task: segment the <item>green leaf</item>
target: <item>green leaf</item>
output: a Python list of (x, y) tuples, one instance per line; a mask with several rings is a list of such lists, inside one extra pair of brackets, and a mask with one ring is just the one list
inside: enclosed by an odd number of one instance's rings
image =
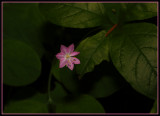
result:
[(46, 18), (47, 19), (53, 23), (59, 25), (66, 27), (79, 28), (86, 28), (99, 26), (106, 27), (111, 27), (111, 25), (119, 23), (126, 21), (141, 20), (157, 16), (157, 3), (58, 3), (48, 4), (44, 3), (46, 4), (39, 4), (40, 11), (42, 12), (42, 13)]
[(137, 23), (133, 24), (130, 24), (126, 25), (118, 30), (116, 34), (115, 32), (110, 40), (111, 45), (110, 46), (110, 52), (113, 63), (118, 70), (122, 75), (131, 85), (131, 86), (139, 92), (153, 99), (155, 99), (157, 95), (157, 28), (155, 25), (147, 23)]
[(138, 20), (142, 20), (154, 17), (155, 16), (157, 16), (157, 3), (103, 3), (105, 11), (105, 13), (114, 24), (122, 23), (122, 22)]
[(142, 20), (154, 17), (155, 16), (157, 16), (157, 3), (103, 3), (105, 11), (105, 13), (114, 24), (122, 23), (122, 22), (138, 20)]
[(125, 11), (124, 10), (124, 15), (125, 21), (130, 21), (139, 20), (143, 20), (149, 18), (153, 18), (151, 17), (157, 16), (157, 3), (123, 3), (122, 6), (123, 7)]
[[(122, 3), (103, 3), (105, 11), (105, 15), (108, 16), (110, 20), (113, 24), (117, 24), (122, 20), (124, 20), (123, 13), (124, 7), (123, 9)], [(108, 23), (110, 22), (105, 22)], [(123, 19), (122, 18), (123, 16)]]
[(41, 102), (40, 98), (43, 98), (44, 100), (44, 95), (39, 93), (40, 94), (37, 94), (29, 98), (21, 100), (15, 101), (10, 101), (9, 105), (8, 103), (7, 105), (4, 109), (4, 113), (48, 113), (47, 104), (42, 100)]
[(74, 69), (72, 72), (69, 68), (68, 70), (68, 67), (59, 68), (59, 63), (58, 59), (54, 59), (52, 65), (52, 73), (59, 82), (63, 83), (63, 84), (66, 88), (67, 89), (71, 92), (76, 92), (78, 91), (79, 83), (78, 77), (76, 75)]
[(42, 27), (44, 23), (45, 19), (44, 21), (43, 17), (39, 11), (37, 3), (4, 3), (3, 6), (3, 38), (6, 39), (12, 39), (22, 41), (32, 46), (41, 57), (44, 52), (44, 49), (42, 45), (42, 41), (43, 33)]
[(101, 79), (97, 81), (93, 86), (89, 93), (91, 95), (97, 98), (106, 97), (111, 95), (122, 87), (123, 85), (120, 84), (124, 84), (119, 82), (118, 78), (114, 77), (115, 76), (111, 76), (107, 75), (109, 76), (103, 76), (99, 78)]
[(24, 43), (16, 40), (12, 40), (6, 39), (8, 40), (4, 40), (3, 45), (3, 68), (4, 72), (3, 83), (8, 85), (15, 86), (22, 86), (30, 84), (36, 80), (40, 74), (41, 70), (41, 63), (39, 58), (37, 54), (31, 47)]
[(104, 60), (110, 61), (109, 60), (109, 50), (108, 41), (110, 39), (105, 37), (106, 32), (104, 31), (102, 31), (97, 34), (91, 37), (89, 37), (82, 41), (77, 48), (76, 51), (78, 51), (81, 53), (77, 56), (80, 60), (81, 64), (77, 65), (76, 68), (77, 73), (81, 75), (82, 77), (85, 73), (90, 72), (94, 69), (94, 66), (99, 64)]
[(63, 102), (65, 99), (66, 96), (67, 98), (68, 94), (60, 84), (56, 82), (55, 84), (55, 88), (52, 92), (51, 90), (51, 95), (54, 102), (56, 104)]
[(56, 108), (56, 113), (105, 113), (104, 109), (103, 108), (99, 103), (97, 100), (92, 97), (88, 95), (82, 95), (76, 98), (71, 98), (73, 97), (69, 98), (72, 99), (71, 101), (67, 102), (67, 101), (63, 103), (57, 105)]
[(63, 89), (58, 83), (56, 83), (56, 87), (54, 91), (51, 93), (52, 97), (52, 98), (55, 102), (56, 106), (56, 113), (103, 113), (105, 112), (103, 108), (99, 102), (94, 98), (88, 95), (77, 95), (79, 96), (67, 95), (67, 94)]
[(97, 66), (96, 65), (94, 71), (91, 72), (84, 75), (82, 79), (80, 81), (80, 92), (91, 95), (96, 98), (108, 97), (109, 96), (116, 92), (120, 89), (126, 85), (126, 81), (123, 78), (118, 72), (115, 68), (112, 63), (105, 61), (104, 61)]
[(150, 112), (151, 113), (157, 113), (157, 99), (156, 99)]
[(45, 17), (50, 21), (55, 24), (60, 25), (65, 27), (80, 28), (85, 28), (94, 27), (102, 25), (104, 25), (104, 21), (105, 23), (106, 21), (108, 26), (108, 19), (104, 14), (105, 10), (103, 4), (101, 3), (51, 3), (53, 4), (49, 3), (48, 4), (44, 3), (46, 4), (39, 4), (39, 6), (40, 10)]
[[(58, 81), (62, 83), (66, 89), (75, 94), (78, 93), (86, 93), (93, 96), (97, 98), (104, 97), (108, 96), (112, 94), (118, 90), (124, 85), (123, 81), (114, 75), (111, 74), (107, 75), (100, 76), (99, 74), (100, 73), (110, 71), (108, 70), (113, 68), (109, 67), (110, 65), (104, 63), (105, 67), (104, 66), (102, 67), (106, 70), (98, 69), (102, 71), (100, 72), (95, 74), (91, 72), (92, 75), (88, 76), (92, 78), (83, 77), (86, 79), (79, 80), (77, 76), (76, 77), (75, 72), (70, 70), (66, 67), (65, 67), (61, 69), (59, 67), (59, 63), (57, 59), (55, 60), (53, 60), (52, 71), (52, 73)], [(85, 92), (81, 92), (84, 91), (81, 89), (85, 88)], [(90, 85), (88, 88), (88, 84)], [(92, 76), (95, 75), (94, 77)], [(60, 95), (62, 94), (61, 92)], [(98, 74), (99, 76), (97, 76)], [(59, 91), (58, 89), (57, 91)]]

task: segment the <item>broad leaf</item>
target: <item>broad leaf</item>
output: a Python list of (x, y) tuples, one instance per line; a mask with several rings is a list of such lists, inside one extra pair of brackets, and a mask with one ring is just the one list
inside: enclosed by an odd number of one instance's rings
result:
[[(127, 5), (124, 3), (103, 3), (105, 11), (105, 15), (107, 15), (112, 23), (114, 24), (118, 24), (119, 23), (123, 20), (124, 20), (124, 15), (123, 17), (124, 13), (125, 9), (124, 10), (123, 4)], [(111, 22), (107, 22), (105, 23), (109, 23)]]
[(104, 109), (103, 108), (97, 100), (92, 97), (88, 95), (81, 95), (75, 98), (71, 97), (69, 102), (67, 101), (63, 103), (57, 105), (56, 108), (56, 112), (59, 113), (105, 113)]
[(99, 64), (104, 60), (110, 61), (109, 60), (109, 48), (108, 43), (109, 38), (105, 37), (106, 32), (104, 31), (102, 31), (97, 34), (91, 37), (89, 37), (82, 41), (77, 48), (76, 51), (79, 51), (80, 53), (77, 57), (80, 59), (81, 63), (82, 64), (77, 65), (76, 69), (77, 73), (81, 75), (81, 76), (88, 72), (91, 72), (94, 68), (94, 66)]
[(57, 82), (55, 90), (50, 94), (54, 95), (52, 97), (53, 101), (56, 101), (54, 102), (56, 105), (56, 113), (103, 113), (105, 112), (103, 108), (99, 102), (94, 98), (88, 95), (80, 95), (76, 96), (68, 95), (67, 94), (59, 84)]
[(159, 4), (155, 3), (123, 3), (122, 6), (124, 10), (123, 9), (124, 13), (123, 18), (126, 18), (123, 20), (127, 21), (142, 20), (149, 18), (151, 18), (155, 16), (157, 16), (157, 5)]
[[(44, 4), (39, 4), (40, 11), (41, 11), (48, 20), (55, 24), (60, 25), (65, 27), (80, 28), (96, 27), (97, 26), (104, 25), (104, 21), (105, 22), (109, 22), (107, 17), (104, 15), (105, 11), (104, 7), (102, 3), (51, 3), (46, 3)], [(106, 23), (108, 24), (110, 23)]]
[(110, 38), (110, 50), (111, 58), (115, 66), (118, 70), (123, 76), (131, 85), (132, 87), (141, 93), (153, 99), (155, 99), (157, 95), (157, 28), (155, 25), (146, 23), (136, 23), (134, 24), (129, 24), (117, 30), (117, 33), (114, 33), (112, 38)]
[(55, 88), (52, 92), (51, 90), (51, 96), (53, 100), (54, 103), (57, 104), (63, 102), (64, 102), (66, 96), (67, 98), (68, 94), (60, 84), (56, 82), (55, 84)]
[(157, 16), (157, 3), (56, 3), (48, 4), (44, 3), (46, 4), (40, 4), (40, 9), (43, 15), (50, 21), (55, 24), (60, 25), (65, 27), (80, 28), (97, 27), (95, 26), (109, 27), (114, 24), (120, 23), (126, 21), (141, 20)]
[(151, 113), (157, 113), (157, 99), (156, 99), (150, 112)]
[(89, 93), (91, 95), (97, 98), (106, 97), (111, 95), (121, 88), (122, 87), (124, 83), (120, 83), (118, 78), (114, 77), (115, 76), (111, 76), (107, 75), (109, 76), (104, 76), (100, 77), (100, 80), (95, 83)]
[(29, 3), (4, 3), (3, 6), (3, 38), (6, 39), (13, 39), (17, 40), (22, 41), (32, 46), (41, 57), (43, 55), (44, 49), (41, 42), (42, 42), (42, 38), (43, 36), (42, 31), (42, 27), (44, 23), (44, 21), (43, 17), (39, 11), (37, 3), (27, 4)]
[(3, 72), (4, 70), (3, 79), (3, 83), (8, 85), (15, 86), (22, 86), (30, 84), (36, 80), (40, 74), (41, 70), (41, 63), (39, 58), (37, 54), (31, 47), (24, 43), (16, 40), (12, 40), (6, 39), (8, 40), (4, 40), (3, 47)]
[(47, 105), (44, 101), (45, 98), (43, 94), (38, 93), (31, 97), (26, 99), (14, 101), (10, 101), (9, 105), (8, 103), (7, 105), (4, 109), (4, 113), (48, 113)]
[[(109, 74), (109, 72), (112, 71), (108, 69), (113, 69), (109, 64), (103, 63), (103, 68), (106, 68), (104, 69), (99, 69), (102, 70), (98, 73), (99, 72), (94, 73), (92, 72), (87, 76), (84, 77), (84, 79), (79, 80), (77, 76), (74, 71), (69, 70), (67, 67), (65, 67), (61, 69), (59, 67), (59, 61), (58, 63), (56, 58), (53, 63), (52, 72), (56, 79), (64, 85), (64, 87), (71, 92), (78, 93), (80, 92), (81, 93), (89, 94), (97, 98), (102, 97), (110, 96), (112, 94), (118, 90), (122, 87), (124, 83), (120, 78), (116, 77), (116, 75)], [(101, 76), (99, 73), (103, 74), (102, 73), (103, 72), (107, 72), (105, 73), (110, 75)], [(87, 85), (89, 84), (90, 86)], [(83, 90), (84, 89), (86, 90)]]
[(96, 66), (95, 67), (93, 71), (84, 75), (82, 79), (80, 81), (80, 92), (94, 96), (96, 98), (108, 97), (109, 96), (116, 92), (120, 89), (125, 86), (126, 82), (123, 78), (118, 72), (115, 68), (112, 63), (105, 61), (103, 61), (103, 62)]
[(114, 24), (122, 23), (122, 22), (138, 20), (143, 20), (149, 18), (153, 18), (151, 17), (157, 16), (157, 3), (103, 3), (105, 11), (105, 13)]

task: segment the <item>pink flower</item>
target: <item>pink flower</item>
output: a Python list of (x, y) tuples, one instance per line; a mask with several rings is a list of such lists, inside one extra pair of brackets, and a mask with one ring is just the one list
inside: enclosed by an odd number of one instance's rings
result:
[(80, 64), (80, 60), (75, 57), (71, 57), (74, 56), (75, 56), (79, 54), (81, 52), (78, 52), (74, 51), (74, 44), (71, 44), (68, 48), (63, 45), (62, 44), (60, 50), (62, 51), (56, 55), (56, 58), (60, 60), (59, 68), (63, 68), (65, 65), (71, 70), (73, 70), (74, 66), (74, 64)]

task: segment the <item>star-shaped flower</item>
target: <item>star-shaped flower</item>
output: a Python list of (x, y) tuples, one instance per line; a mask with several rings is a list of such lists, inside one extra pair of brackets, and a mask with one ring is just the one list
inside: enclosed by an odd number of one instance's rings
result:
[(60, 60), (59, 68), (64, 68), (62, 67), (66, 66), (71, 70), (73, 70), (74, 66), (74, 64), (80, 64), (80, 60), (75, 57), (72, 57), (77, 55), (81, 52), (78, 52), (74, 51), (74, 44), (72, 44), (67, 48), (66, 46), (62, 45), (61, 46), (60, 50), (62, 51), (56, 55), (56, 58)]

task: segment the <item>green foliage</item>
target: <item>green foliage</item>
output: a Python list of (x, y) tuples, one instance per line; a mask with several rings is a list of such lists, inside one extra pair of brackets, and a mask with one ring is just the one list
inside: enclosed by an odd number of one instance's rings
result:
[(77, 73), (81, 75), (83, 75), (88, 72), (91, 72), (94, 68), (94, 66), (99, 64), (104, 60), (110, 61), (109, 60), (109, 48), (108, 43), (109, 38), (106, 38), (105, 35), (106, 32), (104, 31), (102, 31), (97, 34), (91, 37), (89, 37), (82, 41), (77, 48), (76, 51), (78, 51), (83, 54), (79, 54), (78, 58), (80, 59), (81, 63), (81, 64), (76, 67)]
[[(128, 83), (137, 93), (141, 93), (145, 99), (155, 100), (152, 110), (146, 112), (157, 113), (157, 85), (157, 29), (156, 25), (148, 23), (144, 23), (145, 20), (157, 16), (157, 3), (31, 3), (3, 3), (3, 71), (4, 97), (4, 112), (7, 113), (104, 113), (110, 111), (108, 104), (110, 101), (101, 101), (101, 99), (109, 100), (119, 89), (125, 89)], [(80, 61), (80, 64), (75, 64), (73, 71), (69, 70), (68, 67), (59, 68), (59, 62), (55, 56), (58, 52), (59, 48), (55, 47), (62, 44), (66, 46), (74, 42), (75, 50), (81, 53), (76, 56)], [(98, 32), (90, 33), (86, 32), (83, 36), (87, 38), (77, 39), (78, 37), (87, 28), (95, 28), (102, 29)], [(77, 31), (77, 38), (73, 37), (68, 32), (74, 33), (73, 30)], [(48, 76), (50, 74), (49, 85), (47, 85)], [(138, 19), (142, 23), (133, 23), (129, 21), (137, 22)], [(137, 99), (135, 98), (124, 98), (127, 99)], [(113, 28), (116, 23), (117, 27)], [(68, 36), (64, 36), (66, 32)], [(119, 99), (118, 95), (115, 99)], [(47, 86), (50, 92), (47, 91)], [(52, 41), (48, 39), (53, 39)]]
[(6, 39), (12, 39), (22, 41), (28, 44), (36, 50), (36, 51), (41, 57), (44, 52), (44, 49), (42, 45), (42, 39), (43, 35), (42, 32), (42, 28), (45, 22), (44, 18), (42, 16), (39, 11), (37, 3), (28, 4), (20, 3), (13, 3), (15, 4), (9, 3), (4, 3), (3, 6), (3, 38)]
[(56, 113), (103, 113), (105, 112), (103, 108), (99, 102), (94, 98), (88, 95), (78, 95), (74, 96), (76, 95), (67, 94), (62, 87), (62, 86), (57, 83), (56, 82), (56, 87), (54, 91), (50, 94), (52, 94), (52, 97), (54, 101), (53, 101), (56, 105), (55, 104), (56, 108)]
[(102, 106), (92, 97), (88, 95), (82, 95), (75, 98), (72, 98), (72, 97), (68, 99), (72, 99), (71, 101), (67, 102), (67, 101), (63, 103), (57, 105), (57, 109), (56, 112), (59, 113), (105, 113), (105, 112)]
[(123, 6), (123, 4), (127, 5), (125, 4), (127, 3), (122, 3), (124, 4), (120, 3), (103, 3), (104, 9), (105, 9), (105, 13), (109, 18), (112, 23), (115, 24), (121, 23), (122, 20), (124, 20), (124, 12), (123, 11), (125, 10)]
[(122, 82), (119, 82), (118, 78), (117, 78), (113, 76), (108, 76), (110, 75), (106, 76), (98, 77), (100, 78), (99, 81), (98, 81), (94, 84), (92, 89), (90, 90), (89, 94), (97, 98), (106, 97), (111, 95), (120, 89), (123, 85), (122, 84), (121, 86)]
[(103, 3), (105, 10), (105, 14), (109, 17), (112, 22), (112, 23), (117, 24), (130, 21), (138, 20), (142, 20), (156, 16), (157, 16), (157, 3)]
[(61, 68), (59, 68), (59, 61), (56, 60), (58, 59), (54, 59), (52, 65), (52, 70), (51, 68), (52, 73), (59, 82), (63, 83), (63, 84), (66, 88), (67, 89), (71, 92), (76, 93), (77, 93), (77, 92), (79, 88), (79, 82), (78, 77), (77, 77), (75, 72), (70, 71), (67, 67)]
[[(87, 92), (88, 94), (97, 98), (106, 97), (111, 95), (117, 91), (124, 86), (124, 81), (116, 75), (111, 74), (107, 74), (108, 73), (110, 68), (111, 68), (109, 64), (107, 64), (105, 65), (105, 69), (103, 69), (100, 67), (99, 66), (100, 72), (97, 72), (97, 73), (90, 76), (92, 78), (87, 78), (88, 76), (84, 76), (84, 78), (80, 80), (78, 79), (78, 75), (74, 74), (77, 72), (73, 71), (74, 72), (70, 71), (67, 67), (61, 68), (63, 69), (58, 68), (59, 62), (56, 62), (56, 60), (53, 60), (52, 71), (52, 73), (55, 77), (67, 90), (73, 94), (83, 93), (83, 94)], [(100, 74), (105, 71), (108, 70), (106, 74)], [(84, 87), (86, 91), (84, 92), (82, 92), (82, 91)], [(84, 84), (88, 83), (87, 84), (87, 85)], [(87, 86), (90, 85), (89, 87)], [(62, 92), (61, 94), (63, 94)]]
[(155, 99), (157, 95), (157, 33), (157, 29), (155, 25), (146, 23), (138, 23), (136, 24), (129, 24), (119, 29), (110, 40), (111, 43), (110, 48), (111, 58), (114, 64), (118, 70), (131, 85), (134, 88), (141, 93), (153, 99)]
[(54, 101), (55, 105), (56, 104), (63, 102), (65, 100), (65, 96), (66, 98), (68, 94), (64, 89), (59, 83), (55, 83), (55, 88), (52, 92), (51, 90), (51, 96)]
[(48, 112), (47, 105), (45, 102), (43, 102), (45, 98), (43, 94), (38, 93), (33, 96), (26, 99), (11, 101), (4, 109), (4, 113), (46, 113)]
[(4, 75), (3, 80), (4, 84), (10, 85), (13, 86), (23, 86), (29, 84), (33, 82), (37, 79), (40, 74), (41, 70), (41, 63), (39, 58), (37, 54), (31, 47), (24, 43), (16, 40), (10, 40), (8, 39), (3, 41), (4, 53), (3, 55)]
[(156, 99), (150, 112), (151, 113), (157, 113), (157, 99)]
[(78, 28), (82, 28), (95, 27), (101, 25), (106, 21), (107, 21), (107, 18), (104, 18), (104, 9), (103, 4), (99, 3), (94, 4), (92, 3), (78, 3), (80, 4), (74, 3), (51, 3), (53, 4), (47, 3), (49, 4), (43, 3), (45, 4), (39, 4), (40, 11), (41, 11), (48, 20), (55, 24), (60, 25), (66, 27)]
[(157, 3), (134, 3), (130, 4), (130, 3), (125, 4), (123, 3), (122, 5), (125, 10), (124, 14), (125, 13), (124, 17), (125, 15), (125, 20), (127, 21), (142, 20), (156, 16), (157, 16)]
[(109, 27), (114, 24), (121, 23), (125, 21), (141, 20), (145, 19), (150, 18), (157, 15), (157, 4), (155, 3), (131, 3), (133, 4), (127, 3), (51, 3), (45, 3), (39, 5), (40, 10), (45, 17), (50, 21), (55, 24), (60, 25), (65, 27), (80, 28), (96, 27), (97, 26)]

